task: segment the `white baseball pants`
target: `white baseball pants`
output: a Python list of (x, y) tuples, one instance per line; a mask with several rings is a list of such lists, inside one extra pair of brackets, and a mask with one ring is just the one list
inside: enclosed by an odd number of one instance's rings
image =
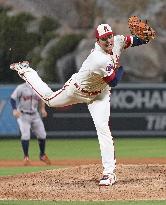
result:
[(18, 118), (17, 119), (18, 124), (20, 129), (21, 135), (21, 140), (29, 140), (31, 135), (31, 132), (29, 131), (32, 131), (38, 139), (46, 139), (46, 133), (43, 122), (39, 114), (40, 113), (36, 113), (33, 115), (23, 114)]
[(82, 103), (88, 103), (88, 108), (93, 119), (97, 132), (101, 153), (103, 168), (103, 174), (108, 174), (113, 173), (116, 167), (116, 162), (114, 154), (114, 147), (113, 138), (109, 127), (110, 107), (110, 98), (108, 89), (105, 90), (100, 94), (96, 96), (88, 96), (87, 94), (83, 93), (75, 87), (73, 81), (74, 81), (74, 77), (65, 83), (64, 87), (58, 91), (54, 92), (50, 89), (46, 83), (44, 83), (38, 75), (37, 72), (32, 69), (32, 71), (24, 73), (23, 79), (27, 81), (39, 96), (48, 106), (53, 107), (62, 107), (73, 104)]
[(109, 125), (110, 109), (110, 98), (109, 93), (110, 92), (106, 91), (105, 92), (96, 97), (94, 101), (88, 105), (88, 108), (93, 119), (96, 129), (100, 146), (102, 160), (103, 168), (104, 168), (103, 173), (104, 175), (107, 174), (113, 173), (116, 167), (116, 163), (114, 149), (113, 137), (112, 136)]

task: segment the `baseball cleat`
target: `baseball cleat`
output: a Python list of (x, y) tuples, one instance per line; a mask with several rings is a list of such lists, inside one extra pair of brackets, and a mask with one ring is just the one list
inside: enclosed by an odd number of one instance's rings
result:
[(24, 159), (24, 166), (26, 166), (30, 165), (30, 161), (28, 156), (25, 156)]
[(25, 67), (29, 67), (29, 62), (28, 61), (24, 61), (20, 64)]
[(40, 156), (40, 160), (47, 164), (47, 165), (51, 165), (51, 162), (46, 154), (42, 156)]
[(99, 186), (108, 186), (113, 185), (116, 181), (116, 176), (113, 172), (112, 174), (104, 175), (103, 176), (101, 180), (100, 178)]
[(10, 69), (12, 70), (16, 70), (18, 72), (20, 69), (20, 64), (22, 63), (18, 62), (20, 63), (14, 63), (10, 65)]
[(10, 69), (13, 70), (17, 71), (19, 75), (21, 75), (25, 73), (25, 72), (30, 70), (29, 63), (28, 61), (24, 61), (22, 62), (14, 63), (10, 65)]

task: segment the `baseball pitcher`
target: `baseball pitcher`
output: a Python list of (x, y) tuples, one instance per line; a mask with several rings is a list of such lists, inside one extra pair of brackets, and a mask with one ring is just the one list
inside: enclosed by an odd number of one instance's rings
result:
[[(83, 63), (78, 73), (73, 74), (60, 90), (53, 92), (46, 83), (44, 83), (35, 70), (30, 67), (28, 62), (16, 63), (11, 65), (10, 68), (17, 71), (20, 77), (26, 81), (46, 104), (51, 107), (61, 107), (73, 104), (82, 103), (87, 103), (91, 115), (96, 128), (97, 133), (100, 146), (103, 169), (103, 175), (99, 183), (100, 186), (106, 186), (113, 185), (116, 181), (115, 169), (116, 167), (116, 161), (114, 153), (114, 147), (113, 138), (109, 127), (110, 107), (110, 95), (111, 87), (115, 87), (122, 77), (124, 70), (120, 63), (119, 59), (122, 51), (130, 47), (138, 46), (143, 44), (147, 44), (150, 39), (142, 39), (136, 36), (128, 35), (129, 36), (119, 35), (114, 35), (111, 26), (107, 24), (100, 24), (96, 30), (96, 42), (94, 48)], [(146, 33), (144, 30), (144, 35), (150, 34), (149, 29)]]

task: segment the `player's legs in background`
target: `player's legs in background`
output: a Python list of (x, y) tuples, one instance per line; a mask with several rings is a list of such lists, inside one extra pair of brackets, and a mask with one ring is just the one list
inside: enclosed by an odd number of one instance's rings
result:
[(43, 122), (38, 113), (36, 113), (36, 114), (32, 116), (32, 122), (31, 126), (33, 133), (37, 136), (39, 147), (39, 151), (40, 151), (39, 155), (39, 159), (49, 165), (51, 164), (51, 162), (45, 152), (46, 140), (46, 133), (45, 128)]
[(21, 117), (20, 116), (17, 120), (20, 130), (21, 134), (21, 142), (22, 148), (24, 155), (24, 165), (28, 165), (30, 164), (29, 157), (29, 148), (30, 132), (30, 120), (28, 115), (26, 115), (22, 114)]
[(110, 109), (110, 102), (109, 91), (107, 91), (97, 96), (97, 98), (92, 103), (88, 105), (88, 108), (93, 119), (97, 132), (99, 142), (100, 146), (102, 161), (103, 166), (104, 170), (103, 171), (103, 175), (112, 174), (114, 171), (116, 167), (116, 163), (114, 149), (113, 137), (112, 136), (109, 125)]

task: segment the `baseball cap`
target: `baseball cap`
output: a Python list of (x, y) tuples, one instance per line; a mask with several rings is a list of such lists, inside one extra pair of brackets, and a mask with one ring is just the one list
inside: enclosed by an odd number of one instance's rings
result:
[(104, 38), (108, 36), (109, 35), (113, 34), (111, 26), (107, 24), (100, 24), (96, 29), (96, 38)]

